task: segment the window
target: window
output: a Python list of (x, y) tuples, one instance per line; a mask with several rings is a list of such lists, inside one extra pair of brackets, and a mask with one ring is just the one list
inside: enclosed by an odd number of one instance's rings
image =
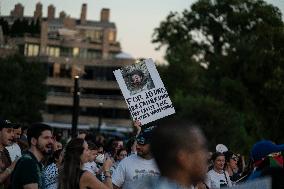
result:
[(93, 41), (102, 41), (102, 31), (100, 30), (86, 30), (86, 34), (85, 34), (87, 38), (90, 38), (92, 42)]
[(114, 42), (115, 40), (115, 31), (110, 31), (108, 37), (109, 42)]
[(39, 54), (39, 45), (33, 44), (25, 44), (25, 56), (38, 56)]
[(73, 57), (78, 57), (79, 53), (79, 48), (75, 47), (74, 49), (73, 47)]
[(59, 57), (60, 55), (60, 51), (59, 47), (49, 46), (48, 45), (46, 49), (46, 53), (48, 56)]

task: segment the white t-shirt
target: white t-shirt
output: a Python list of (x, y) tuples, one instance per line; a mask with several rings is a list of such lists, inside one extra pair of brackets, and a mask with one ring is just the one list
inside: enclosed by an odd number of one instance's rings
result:
[(4, 147), (8, 150), (12, 163), (15, 159), (22, 157), (20, 156), (22, 156), (21, 149), (17, 143), (13, 143), (12, 145)]
[(98, 168), (96, 163), (93, 161), (91, 162), (84, 163), (83, 167), (83, 171), (84, 170), (88, 171), (94, 174), (95, 176), (99, 170), (99, 168)]
[(112, 180), (113, 184), (124, 189), (128, 188), (129, 185), (135, 180), (150, 176), (159, 176), (160, 174), (155, 162), (154, 159), (148, 160), (144, 159), (139, 156), (135, 154), (132, 155), (125, 158), (119, 163), (112, 176)]
[(227, 186), (231, 187), (232, 185), (232, 183), (230, 179), (229, 175), (226, 171), (220, 174), (221, 173), (218, 173), (212, 169), (207, 173), (207, 177), (206, 184), (210, 189), (219, 189), (220, 187)]

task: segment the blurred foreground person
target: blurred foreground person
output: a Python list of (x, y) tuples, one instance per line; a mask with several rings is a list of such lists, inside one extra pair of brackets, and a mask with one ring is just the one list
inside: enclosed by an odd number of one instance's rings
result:
[(112, 188), (112, 185), (110, 172), (110, 168), (112, 165), (111, 159), (107, 159), (103, 165), (102, 169), (103, 169), (105, 177), (104, 183), (100, 182), (93, 173), (88, 171), (82, 170), (83, 164), (88, 162), (90, 154), (87, 143), (84, 139), (80, 138), (75, 138), (70, 141), (67, 145), (64, 157), (63, 169), (60, 171), (59, 189), (103, 189)]
[(49, 156), (52, 152), (53, 143), (52, 128), (45, 124), (40, 123), (36, 123), (31, 126), (28, 130), (27, 134), (28, 142), (31, 148), (24, 154), (22, 156), (18, 161), (12, 174), (11, 183), (11, 189), (20, 189), (24, 188), (31, 189), (41, 189), (45, 188), (43, 178), (43, 166), (41, 162), (43, 161), (45, 157)]
[(137, 188), (136, 185), (140, 189), (144, 188), (151, 189), (177, 189), (192, 188), (199, 183), (203, 182), (206, 176), (207, 168), (207, 159), (208, 153), (204, 136), (198, 128), (193, 127), (189, 124), (167, 123), (156, 128), (153, 133), (151, 145), (151, 150), (161, 173), (160, 177), (145, 179), (141, 180), (142, 185), (136, 183), (133, 188)]

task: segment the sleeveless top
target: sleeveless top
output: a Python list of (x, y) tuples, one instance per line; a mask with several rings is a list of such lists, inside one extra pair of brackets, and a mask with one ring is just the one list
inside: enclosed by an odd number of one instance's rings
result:
[[(86, 173), (86, 170), (80, 170), (79, 177), (78, 189), (80, 189), (80, 182), (81, 178), (85, 171)], [(86, 187), (86, 189), (91, 189), (88, 187)]]

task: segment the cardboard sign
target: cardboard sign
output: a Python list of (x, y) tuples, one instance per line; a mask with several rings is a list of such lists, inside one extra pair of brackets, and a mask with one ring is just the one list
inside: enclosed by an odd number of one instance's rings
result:
[(151, 59), (147, 59), (140, 62), (130, 66), (127, 66), (121, 69), (114, 71), (114, 74), (124, 97), (131, 114), (133, 120), (139, 120), (141, 123), (143, 125), (156, 120), (175, 113), (175, 110), (157, 70), (154, 63)]

